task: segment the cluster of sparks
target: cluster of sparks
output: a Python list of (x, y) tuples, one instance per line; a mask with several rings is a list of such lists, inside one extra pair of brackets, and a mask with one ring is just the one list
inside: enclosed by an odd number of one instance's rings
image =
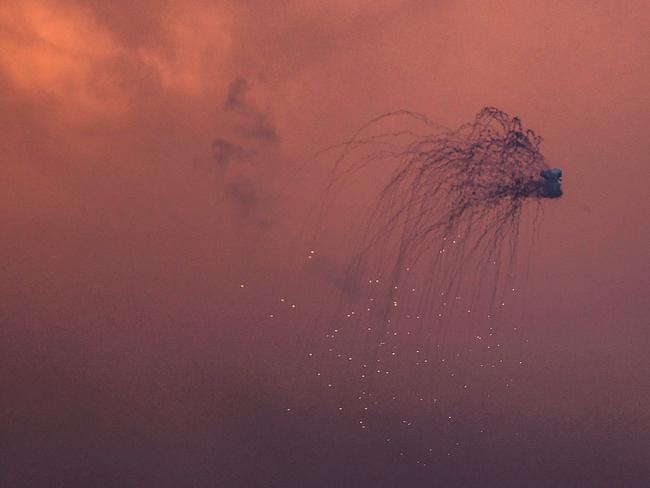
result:
[[(413, 450), (405, 439), (416, 429), (447, 424), (447, 430), (462, 432), (464, 415), (455, 413), (464, 396), (476, 401), (479, 395), (484, 402), (490, 402), (512, 387), (515, 378), (500, 372), (508, 362), (522, 368), (524, 361), (519, 357), (509, 360), (505, 348), (517, 335), (519, 327), (501, 328), (499, 318), (504, 312), (507, 303), (500, 300), (495, 310), (481, 314), (459, 295), (448, 296), (445, 290), (439, 292), (440, 307), (445, 311), (426, 316), (401, 306), (399, 300), (393, 300), (391, 314), (382, 330), (383, 337), (377, 341), (377, 352), (369, 355), (367, 351), (350, 352), (351, 337), (358, 341), (358, 331), (372, 338), (377, 330), (367, 319), (375, 309), (381, 291), (382, 277), (367, 279), (367, 299), (357, 308), (338, 310), (333, 325), (321, 335), (323, 341), (304, 355), (306, 372), (325, 394), (323, 403), (339, 414), (352, 418), (361, 433), (373, 429), (382, 436), (385, 444), (401, 458), (410, 459), (421, 467), (431, 466), (433, 456), (451, 456), (459, 453), (468, 440), (465, 433), (462, 439), (449, 439), (441, 446), (435, 435), (428, 436), (427, 441)], [(425, 340), (426, 331), (434, 329), (447, 318), (446, 309), (452, 315), (459, 310), (468, 315), (475, 314), (474, 320), (486, 325), (469, 338), (451, 346), (441, 341), (429, 343)], [(286, 297), (279, 297), (277, 306), (267, 318), (277, 320), (289, 320), (301, 305)], [(490, 431), (490, 426), (474, 422), (473, 429), (479, 437)], [(393, 412), (395, 420), (391, 423), (383, 420), (385, 411)], [(315, 250), (310, 250), (305, 259), (315, 259)], [(509, 288), (512, 299), (516, 294), (516, 288)], [(406, 292), (416, 294), (418, 289), (411, 287)], [(296, 408), (286, 407), (287, 413), (293, 413)], [(395, 291), (400, 285), (393, 285)]]

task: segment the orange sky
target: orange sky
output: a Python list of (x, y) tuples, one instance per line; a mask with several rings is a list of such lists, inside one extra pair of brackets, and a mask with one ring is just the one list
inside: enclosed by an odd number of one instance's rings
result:
[[(400, 107), (425, 113), (433, 120), (454, 128), (488, 104), (518, 115), (545, 138), (542, 150), (550, 164), (564, 168), (564, 197), (545, 206), (544, 221), (534, 255), (529, 316), (536, 345), (527, 399), (553, 418), (628, 416), (611, 435), (633, 436), (624, 457), (634, 466), (649, 442), (633, 425), (650, 431), (648, 374), (649, 213), (648, 72), (648, 2), (488, 0), (480, 2), (446, 0), (267, 2), (146, 0), (138, 2), (10, 0), (0, 4), (0, 230), (0, 248), (3, 336), (0, 355), (4, 418), (12, 424), (9, 469), (0, 476), (7, 486), (27, 486), (28, 476), (52, 476), (73, 487), (63, 463), (79, 470), (81, 451), (96, 449), (83, 432), (111, 433), (111, 419), (95, 413), (104, 395), (127, 398), (113, 406), (121, 423), (152, 435), (137, 453), (162, 450), (150, 463), (170, 462), (178, 474), (204, 470), (211, 463), (195, 456), (206, 446), (195, 436), (206, 427), (194, 417), (204, 404), (181, 401), (188, 376), (200, 389), (223, 386), (206, 380), (202, 371), (214, 368), (234, 383), (256, 382), (258, 368), (272, 377), (276, 351), (269, 342), (290, 343), (290, 330), (283, 338), (258, 328), (246, 303), (233, 287), (244, 276), (259, 280), (279, 274), (295, 226), (296, 202), (308, 201), (315, 189), (291, 183), (290, 174), (316, 151), (342, 140), (371, 117)], [(30, 472), (31, 451), (20, 442), (34, 443), (34, 460), (58, 449), (56, 423), (75, 424), (69, 411), (86, 411), (79, 432), (70, 435), (56, 462)], [(155, 424), (170, 416), (180, 419), (167, 435), (183, 439), (187, 447), (176, 453)], [(256, 440), (251, 432), (231, 445), (233, 459)], [(123, 480), (149, 479), (148, 467), (130, 467)], [(32, 417), (41, 419), (43, 437), (22, 424)], [(154, 395), (160, 400), (154, 422), (146, 418)], [(263, 293), (270, 294), (276, 284), (270, 279)]]

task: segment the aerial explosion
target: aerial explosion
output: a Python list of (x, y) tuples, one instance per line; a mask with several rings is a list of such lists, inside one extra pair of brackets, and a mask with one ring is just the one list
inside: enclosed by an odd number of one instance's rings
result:
[[(362, 430), (381, 425), (389, 442), (399, 437), (397, 429), (386, 425), (386, 411), (392, 411), (408, 429), (423, 419), (437, 416), (446, 423), (467, 405), (494, 398), (498, 390), (512, 386), (513, 365), (523, 365), (521, 347), (525, 322), (508, 317), (508, 304), (517, 294), (515, 270), (520, 247), (532, 242), (544, 199), (561, 197), (561, 170), (549, 167), (539, 149), (542, 138), (522, 126), (521, 120), (493, 107), (486, 107), (470, 122), (453, 131), (436, 125), (420, 113), (397, 111), (373, 119), (345, 142), (327, 149), (324, 154), (339, 153), (328, 173), (326, 188), (308, 219), (306, 271), (327, 268), (335, 291), (322, 294), (320, 310), (306, 321), (310, 326), (306, 348), (309, 376), (331, 392), (336, 409), (355, 412)], [(339, 268), (327, 254), (341, 256)], [(483, 424), (477, 420), (477, 433)]]

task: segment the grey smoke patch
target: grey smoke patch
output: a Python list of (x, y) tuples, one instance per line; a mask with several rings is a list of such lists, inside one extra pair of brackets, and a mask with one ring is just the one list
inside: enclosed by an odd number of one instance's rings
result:
[(252, 92), (257, 86), (263, 88), (263, 81), (260, 76), (253, 81), (243, 77), (237, 77), (230, 84), (222, 107), (229, 123), (222, 134), (212, 142), (212, 159), (216, 164), (222, 189), (226, 198), (234, 204), (236, 215), (238, 222), (266, 227), (273, 220), (270, 215), (272, 207), (273, 193), (268, 184), (272, 177), (272, 172), (279, 162), (279, 154), (280, 139), (269, 109), (260, 106), (259, 102), (254, 99)]
[(248, 138), (273, 143), (278, 142), (279, 138), (276, 130), (266, 114), (260, 114), (248, 130), (246, 130), (245, 134)]
[(260, 199), (260, 193), (256, 186), (254, 181), (242, 178), (242, 179), (235, 182), (231, 182), (226, 185), (226, 192), (229, 197), (237, 203), (241, 215), (245, 217), (249, 216), (254, 209), (258, 206)]
[(231, 82), (228, 89), (227, 97), (224, 103), (224, 108), (231, 110), (246, 107), (246, 93), (249, 89), (249, 85), (246, 79), (242, 77), (239, 77)]
[(226, 99), (224, 103), (224, 108), (227, 111), (236, 112), (243, 121), (243, 126), (241, 129), (241, 134), (244, 138), (256, 141), (273, 143), (279, 141), (278, 133), (270, 118), (268, 111), (264, 110), (257, 106), (250, 96), (250, 92), (253, 86), (247, 79), (240, 77), (230, 83)]
[(314, 276), (321, 281), (327, 283), (344, 294), (346, 298), (351, 299), (357, 298), (361, 292), (357, 273), (349, 269), (346, 272), (343, 264), (330, 257), (322, 255), (316, 255), (302, 266), (304, 271)]
[(213, 152), (213, 158), (221, 167), (225, 166), (234, 161), (240, 161), (246, 157), (246, 150), (241, 146), (222, 138), (217, 138), (212, 142)]

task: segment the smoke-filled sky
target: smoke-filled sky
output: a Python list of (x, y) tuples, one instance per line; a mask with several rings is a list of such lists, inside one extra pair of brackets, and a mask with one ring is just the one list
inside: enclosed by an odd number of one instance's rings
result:
[[(639, 1), (341, 1), (83, 1), (9, 0), (0, 4), (0, 297), (0, 428), (0, 485), (11, 487), (110, 487), (581, 486), (646, 486), (650, 476), (649, 198), (648, 3)], [(544, 217), (533, 246), (523, 314), (528, 332), (527, 365), (514, 392), (492, 415), (502, 427), (484, 443), (424, 471), (382, 450), (322, 408), (287, 417), (286, 410), (302, 394), (291, 387), (293, 346), (299, 342), (297, 329), (263, 320), (292, 274), (288, 268), (303, 208), (312, 203), (329, 161), (315, 152), (344, 140), (375, 115), (398, 109), (415, 110), (450, 128), (468, 121), (486, 104), (516, 115), (545, 138), (541, 149), (548, 163), (564, 170), (564, 197), (544, 203)], [(294, 175), (307, 163), (312, 186)]]

